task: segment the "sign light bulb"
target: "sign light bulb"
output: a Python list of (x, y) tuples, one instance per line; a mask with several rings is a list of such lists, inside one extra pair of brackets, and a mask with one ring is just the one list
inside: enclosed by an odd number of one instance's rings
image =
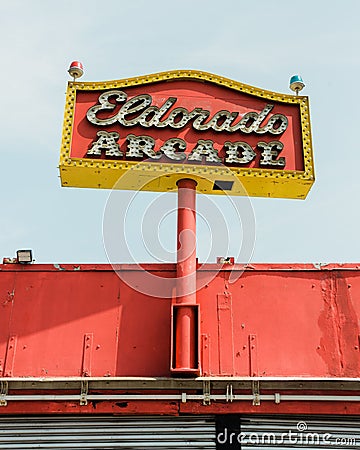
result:
[(73, 77), (73, 81), (74, 81), (82, 76), (84, 72), (83, 64), (79, 61), (73, 61), (70, 65), (69, 70), (68, 68), (68, 73)]
[(294, 75), (290, 78), (290, 82), (289, 86), (292, 91), (296, 92), (296, 96), (305, 86), (305, 85), (300, 75)]

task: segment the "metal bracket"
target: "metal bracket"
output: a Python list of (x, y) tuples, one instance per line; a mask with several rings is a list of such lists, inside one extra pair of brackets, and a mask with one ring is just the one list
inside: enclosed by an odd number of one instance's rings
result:
[(210, 405), (211, 401), (210, 394), (211, 391), (210, 380), (204, 380), (203, 383), (203, 405)]
[(233, 402), (234, 398), (235, 400), (235, 395), (233, 393), (233, 388), (232, 384), (226, 386), (226, 402)]
[(187, 395), (186, 392), (182, 392), (181, 395), (181, 399), (182, 403), (186, 403), (187, 399)]
[(84, 380), (82, 381), (81, 382), (81, 387), (80, 402), (80, 406), (86, 406), (88, 403), (87, 397), (88, 393), (88, 381)]
[(250, 360), (249, 358), (250, 366), (250, 377), (254, 377), (258, 376), (258, 368), (257, 347), (257, 337), (255, 334), (251, 334), (248, 336), (249, 344), (249, 354)]
[(12, 377), (13, 375), (13, 370), (16, 352), (17, 340), (17, 335), (11, 335), (8, 340), (6, 354), (4, 366), (4, 376), (7, 377)]
[(276, 404), (280, 404), (281, 398), (280, 393), (275, 393), (275, 402)]
[(83, 353), (82, 368), (82, 376), (89, 377), (91, 376), (92, 351), (93, 347), (93, 333), (88, 333), (84, 335)]
[(259, 406), (260, 404), (260, 382), (257, 380), (253, 380), (252, 385), (253, 403), (254, 406)]
[(7, 406), (7, 400), (6, 398), (8, 394), (8, 381), (1, 381), (0, 384), (0, 406)]

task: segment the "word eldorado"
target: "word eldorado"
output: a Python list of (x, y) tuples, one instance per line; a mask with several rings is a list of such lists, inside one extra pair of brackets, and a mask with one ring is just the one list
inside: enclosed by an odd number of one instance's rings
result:
[[(211, 129), (217, 132), (240, 133), (248, 134), (253, 133), (260, 135), (267, 133), (277, 136), (284, 133), (288, 125), (287, 117), (281, 114), (272, 115), (264, 126), (262, 125), (275, 105), (267, 104), (260, 113), (254, 112), (249, 112), (245, 114), (236, 122), (241, 113), (224, 110), (217, 111), (210, 119), (210, 111), (195, 107), (191, 112), (182, 107), (175, 107), (164, 120), (164, 117), (178, 100), (174, 97), (170, 97), (159, 107), (152, 104), (152, 97), (147, 94), (138, 95), (127, 101), (127, 93), (120, 90), (112, 90), (101, 94), (98, 99), (98, 104), (91, 107), (87, 112), (87, 120), (97, 126), (108, 126), (117, 123), (123, 126), (128, 127), (139, 125), (145, 128), (151, 127), (181, 129), (190, 124), (195, 130), (204, 131)], [(247, 164), (254, 160), (256, 156), (254, 149), (245, 141), (224, 142), (225, 155), (223, 161), (215, 149), (212, 140), (199, 139), (190, 153), (185, 153), (186, 143), (183, 139), (175, 137), (168, 140), (155, 152), (155, 139), (150, 136), (129, 134), (126, 138), (127, 142), (126, 158), (142, 158), (147, 157), (154, 160), (158, 160), (164, 155), (172, 161), (181, 161), (186, 160), (200, 163), (204, 158), (206, 162), (236, 164)], [(119, 158), (124, 156), (118, 142), (120, 136), (118, 132), (101, 130), (97, 132), (97, 139), (87, 152), (87, 156), (100, 156), (105, 151), (105, 157)], [(284, 157), (279, 157), (279, 153), (283, 150), (283, 145), (280, 141), (274, 140), (270, 142), (259, 141), (256, 146), (261, 154), (260, 165), (269, 166), (285, 167), (286, 162)], [(124, 103), (116, 114), (110, 115), (117, 105), (117, 103)], [(104, 113), (109, 112), (108, 117), (104, 117)]]

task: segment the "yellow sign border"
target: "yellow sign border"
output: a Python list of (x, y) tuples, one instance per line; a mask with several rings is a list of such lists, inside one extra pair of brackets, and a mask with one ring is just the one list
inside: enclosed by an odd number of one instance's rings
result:
[[(119, 80), (102, 82), (69, 82), (67, 88), (59, 167), (62, 186), (114, 189), (146, 190), (162, 192), (176, 189), (176, 181), (185, 176), (193, 178), (198, 182), (198, 192), (210, 194), (244, 195), (266, 197), (291, 198), (305, 198), (315, 180), (309, 107), (308, 97), (283, 94), (269, 91), (205, 72), (190, 70), (177, 70)], [(288, 104), (298, 104), (300, 108), (302, 142), (304, 155), (304, 171), (292, 171), (254, 168), (202, 166), (165, 163), (146, 161), (142, 162), (70, 158), (70, 152), (76, 96), (76, 91), (87, 90), (100, 90), (122, 88), (149, 84), (163, 81), (189, 79), (205, 81), (258, 97)], [(214, 182), (218, 180), (236, 181), (231, 191), (214, 190)]]

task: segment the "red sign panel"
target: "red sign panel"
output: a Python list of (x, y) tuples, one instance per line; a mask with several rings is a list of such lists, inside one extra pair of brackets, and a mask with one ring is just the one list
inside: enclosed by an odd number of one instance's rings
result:
[[(200, 192), (213, 193), (215, 183), (232, 179), (231, 191), (234, 195), (245, 194), (304, 198), (314, 180), (313, 171), (309, 115), (307, 98), (273, 93), (207, 74), (195, 72), (174, 72), (142, 78), (103, 83), (69, 83), (62, 154), (60, 164), (63, 185), (111, 188), (130, 168), (135, 172), (143, 169), (146, 162), (148, 178), (143, 185), (144, 189), (161, 191), (175, 188), (177, 179), (185, 173), (198, 181)], [(137, 189), (133, 175), (128, 175), (117, 187), (121, 189)], [(264, 181), (259, 184), (259, 177)]]

